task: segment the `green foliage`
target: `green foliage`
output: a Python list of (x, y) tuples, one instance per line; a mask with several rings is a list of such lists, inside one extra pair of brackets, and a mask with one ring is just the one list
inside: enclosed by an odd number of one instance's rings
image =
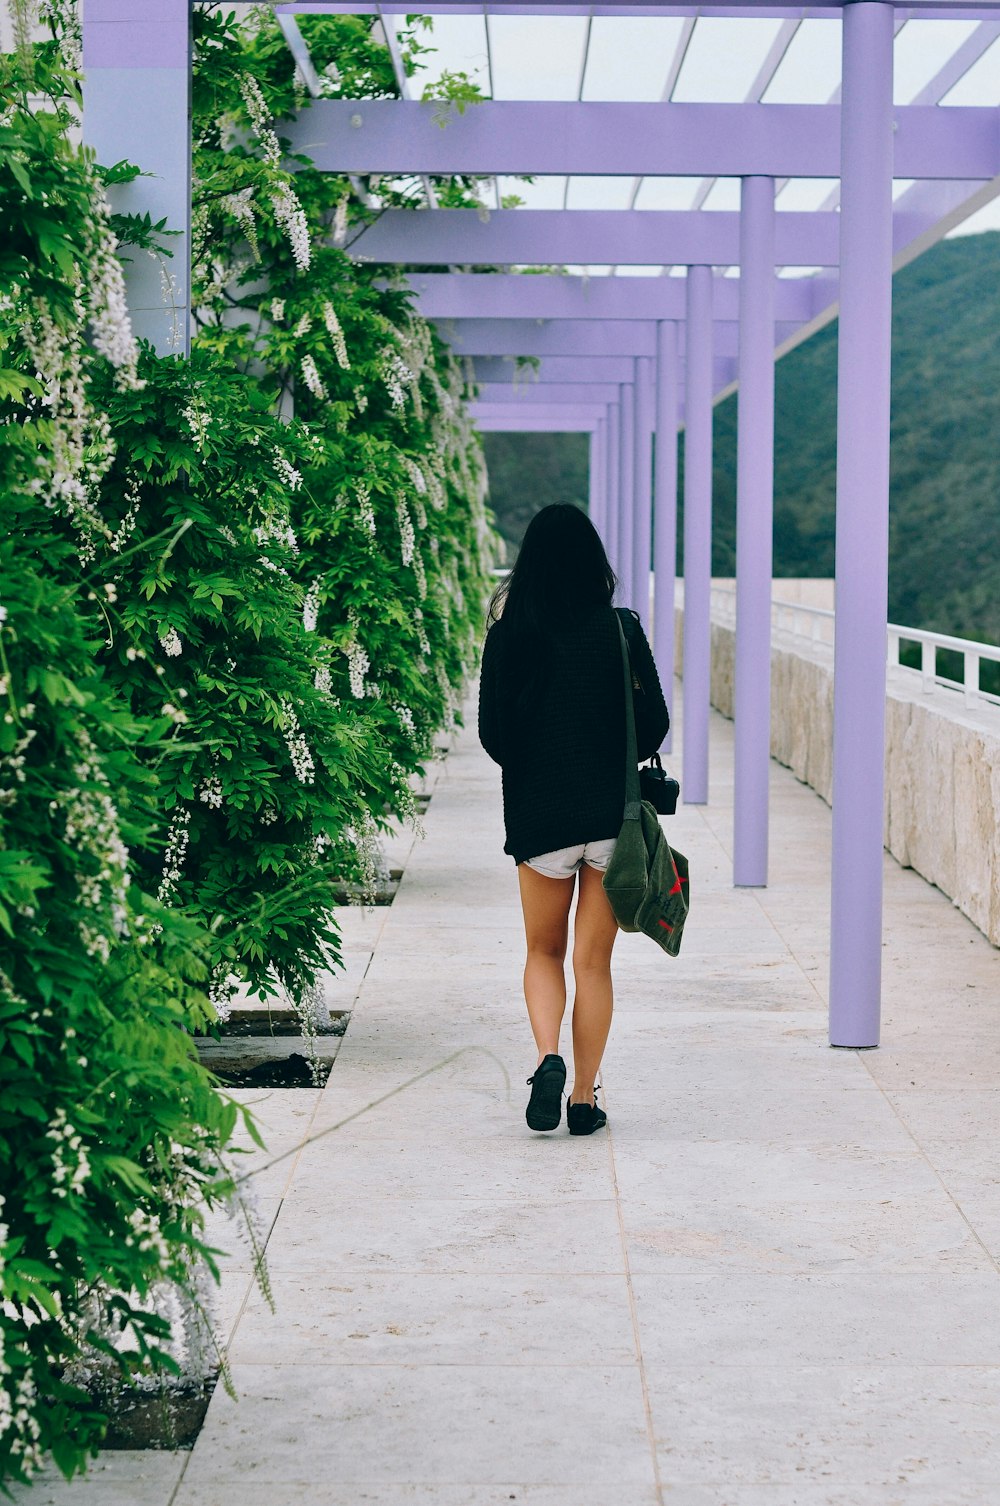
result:
[(588, 438), (580, 434), (511, 434), (497, 432), (484, 435), (484, 446), (490, 479), (490, 500), (497, 517), (497, 525), (508, 546), (509, 557), (513, 559), (530, 518), (544, 506), (554, 502), (570, 502), (586, 509), (588, 500)]
[[(169, 257), (172, 228), (143, 215), (112, 215), (103, 200), (143, 167), (122, 162), (100, 171), (70, 140), (77, 84), (54, 42), (0, 63), (10, 108), (0, 127), (0, 868), (0, 1448), (0, 1479), (25, 1480), (48, 1451), (67, 1475), (80, 1467), (106, 1424), (85, 1383), (98, 1360), (143, 1377), (203, 1366), (203, 1213), (231, 1192), (223, 1158), (239, 1114), (196, 1061), (191, 1032), (211, 1028), (238, 983), (312, 1007), (318, 972), (337, 961), (332, 886), (344, 877), (372, 885), (376, 830), (413, 812), (410, 780), (455, 712), (473, 659), (492, 552), (481, 454), (463, 408), (464, 374), (402, 295), (349, 261), (341, 245), (367, 218), (372, 186), (316, 172), (301, 158), (290, 174), (270, 123), (305, 105), (273, 16), (256, 11), (246, 25), (204, 8), (197, 13), (195, 283), (199, 335), (189, 363), (138, 350), (127, 322), (116, 240)], [(329, 92), (395, 93), (391, 60), (358, 17), (303, 18)], [(422, 50), (414, 25), (403, 63), (415, 70)], [(381, 202), (408, 202), (411, 187), (392, 183)]]
[[(1000, 526), (996, 502), (1000, 486), (997, 435), (1000, 425), (1000, 348), (993, 334), (1000, 311), (1000, 233), (990, 232), (943, 241), (897, 273), (894, 279), (890, 525), (890, 616), (895, 622), (1000, 643)], [(835, 530), (837, 325), (832, 324), (782, 359), (776, 367), (775, 572), (785, 576), (833, 575)], [(732, 575), (735, 563), (736, 404), (734, 397), (715, 409), (715, 574)]]
[[(84, 326), (107, 319), (99, 278), (85, 291), (76, 268), (88, 257), (101, 263), (107, 228), (94, 208), (92, 169), (54, 126), (56, 115), (9, 114), (0, 177), (0, 240), (8, 257), (0, 341), (8, 376), (0, 403), (0, 968), (0, 1390), (0, 1479), (26, 1480), (47, 1451), (70, 1474), (101, 1438), (106, 1421), (83, 1387), (87, 1365), (102, 1352), (126, 1373), (176, 1371), (185, 1348), (161, 1312), (165, 1292), (184, 1289), (195, 1334), (198, 1269), (213, 1258), (202, 1242), (204, 1209), (228, 1194), (222, 1158), (238, 1115), (197, 1062), (185, 1024), (208, 1020), (209, 938), (191, 919), (158, 905), (129, 871), (129, 848), (143, 845), (155, 825), (158, 790), (155, 765), (170, 731), (167, 718), (135, 715), (96, 661), (105, 619), (96, 580), (81, 564), (73, 528), (95, 519), (85, 492), (99, 481), (108, 450), (87, 384), (100, 359), (84, 350)], [(52, 361), (62, 388), (34, 372)]]

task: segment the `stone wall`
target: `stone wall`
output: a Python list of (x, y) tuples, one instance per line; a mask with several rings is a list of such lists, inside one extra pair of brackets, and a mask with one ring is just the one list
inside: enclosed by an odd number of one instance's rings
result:
[[(894, 857), (943, 891), (995, 945), (1000, 946), (1000, 709), (988, 703), (966, 709), (962, 693), (940, 688), (925, 695), (918, 671), (891, 670), (887, 684), (885, 846)], [(777, 633), (772, 646), (772, 755), (830, 803), (832, 788), (833, 664), (831, 651), (821, 645), (803, 645)], [(734, 630), (725, 622), (712, 620), (711, 703), (728, 718), (733, 716)], [(682, 675), (683, 605), (676, 613), (676, 663)], [(775, 600), (803, 600), (777, 581)], [(828, 601), (819, 592), (807, 603), (826, 606)]]

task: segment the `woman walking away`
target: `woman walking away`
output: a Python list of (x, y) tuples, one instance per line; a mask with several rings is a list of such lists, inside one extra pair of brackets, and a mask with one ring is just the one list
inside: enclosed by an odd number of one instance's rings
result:
[(567, 1114), (570, 1134), (589, 1134), (608, 1122), (595, 1097), (595, 1083), (610, 1029), (613, 1000), (610, 958), (618, 928), (603, 888), (603, 876), (622, 824), (624, 807), (625, 711), (619, 620), (624, 626), (630, 651), (639, 756), (645, 759), (658, 749), (669, 727), (669, 717), (648, 643), (635, 613), (617, 614), (611, 605), (617, 581), (598, 534), (584, 511), (570, 505), (550, 505), (529, 523), (516, 564), (491, 599), (481, 675), (478, 733), (486, 751), (502, 768), (506, 847), (517, 867), (527, 946), (523, 988), (538, 1055), (525, 1119), (532, 1130), (554, 1130), (559, 1124), (567, 1069), (558, 1047), (566, 1001), (565, 961), (570, 907), (579, 874), (573, 957), (575, 993), (572, 1021), (574, 1076)]

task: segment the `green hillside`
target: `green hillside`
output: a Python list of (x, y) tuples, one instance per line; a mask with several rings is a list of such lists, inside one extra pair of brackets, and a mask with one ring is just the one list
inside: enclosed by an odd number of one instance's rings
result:
[[(942, 241), (896, 275), (894, 287), (890, 533), (890, 616), (895, 621), (1000, 643), (1000, 232)], [(835, 323), (778, 363), (776, 378), (775, 522), (776, 573), (784, 576), (833, 574), (835, 476), (837, 327)], [(717, 407), (715, 437), (715, 565), (718, 574), (732, 574), (735, 567), (736, 397)]]
[(530, 517), (544, 506), (554, 502), (570, 502), (586, 508), (588, 496), (588, 436), (583, 434), (509, 433), (498, 432), (483, 435), (490, 486), (490, 504), (496, 515), (498, 529), (508, 544), (508, 557), (512, 561)]
[[(890, 571), (890, 616), (906, 624), (1000, 643), (1000, 232), (943, 241), (896, 275), (894, 295)], [(778, 363), (776, 379), (775, 574), (787, 576), (832, 575), (834, 556), (837, 325), (833, 323)], [(487, 439), (492, 501), (505, 534), (513, 540), (534, 508), (557, 497), (584, 502), (586, 494), (586, 448), (581, 436), (491, 436)], [(715, 573), (730, 576), (735, 567), (736, 397), (720, 404), (715, 413)]]

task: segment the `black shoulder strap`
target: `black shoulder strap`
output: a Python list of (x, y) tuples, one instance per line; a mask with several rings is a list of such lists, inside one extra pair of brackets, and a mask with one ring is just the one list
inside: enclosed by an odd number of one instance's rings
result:
[(638, 770), (637, 742), (632, 694), (632, 675), (627, 643), (621, 615), (622, 609), (617, 609), (619, 635), (623, 668), (626, 732), (625, 810), (624, 820), (639, 819), (641, 798)]

